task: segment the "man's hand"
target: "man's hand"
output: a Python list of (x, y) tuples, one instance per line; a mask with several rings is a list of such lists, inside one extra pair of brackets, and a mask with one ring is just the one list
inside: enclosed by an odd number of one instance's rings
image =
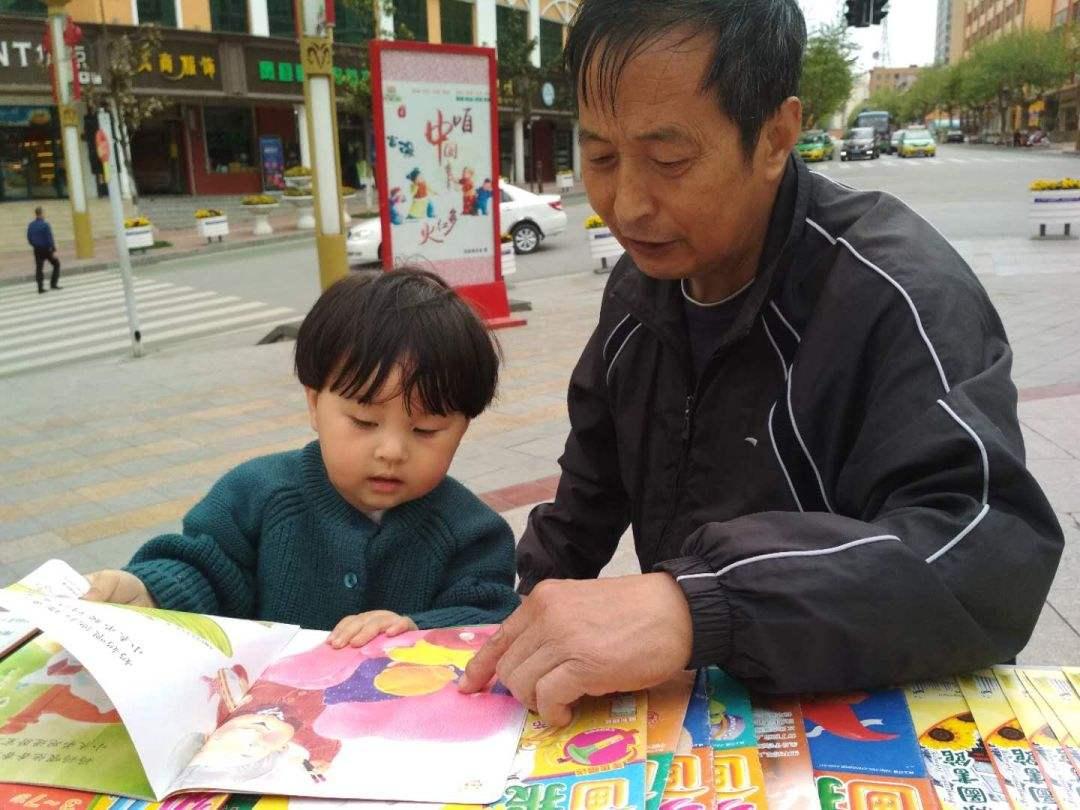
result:
[(571, 706), (580, 696), (644, 689), (661, 683), (688, 666), (692, 648), (692, 619), (682, 591), (671, 576), (661, 573), (595, 580), (552, 580), (541, 582), (471, 661), (461, 682), (461, 691), (474, 692), (486, 687), (494, 674), (520, 702), (537, 711), (546, 724), (561, 726), (571, 722)]
[(128, 572), (120, 570), (103, 570), (86, 575), (92, 588), (83, 596), (85, 600), (153, 608), (158, 606), (143, 583), (139, 578)]
[(328, 637), (327, 642), (337, 650), (346, 646), (361, 647), (379, 635), (396, 636), (408, 631), (418, 630), (417, 625), (409, 618), (386, 610), (377, 610), (349, 616), (341, 620)]

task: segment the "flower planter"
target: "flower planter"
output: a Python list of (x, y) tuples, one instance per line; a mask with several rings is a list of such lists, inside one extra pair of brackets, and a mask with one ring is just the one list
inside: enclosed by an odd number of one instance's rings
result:
[(516, 254), (512, 242), (501, 243), (501, 273), (503, 278), (516, 272)]
[(206, 239), (209, 242), (216, 237), (219, 242), (229, 233), (228, 221), (227, 216), (223, 215), (222, 216), (201, 218), (197, 220), (197, 232), (200, 238)]
[(1058, 189), (1054, 190), (1030, 191), (1029, 219), (1037, 237), (1045, 237), (1049, 228), (1061, 228), (1064, 236), (1070, 236), (1073, 227), (1080, 230), (1080, 189)]
[(272, 204), (246, 205), (243, 207), (250, 212), (254, 217), (253, 235), (268, 235), (273, 233), (273, 229), (269, 222), (269, 214), (277, 207), (277, 203)]
[(154, 246), (154, 242), (153, 225), (148, 225), (129, 228), (125, 228), (125, 240), (129, 251), (134, 250), (145, 250)]
[(310, 189), (312, 184), (312, 178), (309, 174), (308, 176), (298, 176), (292, 177), (286, 176), (284, 179), (286, 187), (290, 188), (305, 189)]
[(287, 201), (297, 209), (297, 221), (296, 228), (299, 230), (314, 230), (316, 226), (314, 211), (313, 196), (308, 195), (304, 196), (283, 196), (283, 200)]
[(348, 210), (348, 202), (356, 199), (357, 193), (341, 196), (342, 204), (342, 222), (347, 225), (352, 222), (353, 219)]
[(586, 231), (589, 242), (590, 254), (593, 259), (599, 261), (601, 271), (609, 269), (620, 256), (624, 253), (624, 249), (612, 234), (608, 227), (587, 229)]
[(557, 175), (558, 190), (563, 191), (569, 191), (573, 189), (574, 183), (574, 177), (572, 173), (561, 173)]

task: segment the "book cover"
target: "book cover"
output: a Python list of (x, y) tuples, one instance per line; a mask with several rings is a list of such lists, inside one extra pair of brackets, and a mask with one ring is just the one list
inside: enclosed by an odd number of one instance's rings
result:
[(975, 673), (959, 676), (957, 680), (996, 770), (1014, 810), (1055, 810), (1057, 805), (1036, 761), (1029, 742), (1020, 726), (1013, 709), (992, 670), (982, 670)]
[(943, 810), (1010, 810), (1009, 802), (959, 686), (954, 678), (916, 682), (906, 687), (905, 693), (925, 764)]
[(795, 697), (768, 696), (751, 694), (751, 702), (767, 802), (770, 810), (802, 810), (815, 807), (817, 800), (813, 770), (800, 702)]
[(1062, 671), (1056, 668), (1029, 668), (1022, 669), (1022, 676), (1030, 687), (1029, 691), (1046, 705), (1044, 713), (1055, 727), (1055, 732), (1065, 747), (1075, 771), (1080, 775), (1080, 698)]
[(674, 756), (661, 803), (661, 810), (713, 810), (715, 805), (713, 760), (707, 680), (705, 670), (699, 670), (695, 678), (685, 717), (679, 743)]
[(695, 677), (695, 672), (684, 672), (667, 682), (646, 691), (648, 711), (647, 750), (647, 783), (646, 810), (658, 810), (660, 805), (682, 729)]
[(720, 810), (766, 810), (767, 802), (750, 697), (743, 685), (717, 667), (707, 669), (707, 681), (709, 700), (710, 732), (713, 760), (715, 807)]
[(806, 696), (801, 702), (821, 810), (871, 810), (882, 807), (904, 810), (935, 810), (940, 806), (929, 780), (902, 689), (890, 689), (878, 691)]

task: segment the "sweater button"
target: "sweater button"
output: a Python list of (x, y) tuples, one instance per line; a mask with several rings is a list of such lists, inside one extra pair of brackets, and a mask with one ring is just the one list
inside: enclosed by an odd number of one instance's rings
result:
[(344, 580), (344, 584), (346, 588), (352, 589), (356, 587), (358, 580), (357, 576), (354, 572), (350, 572), (345, 575)]

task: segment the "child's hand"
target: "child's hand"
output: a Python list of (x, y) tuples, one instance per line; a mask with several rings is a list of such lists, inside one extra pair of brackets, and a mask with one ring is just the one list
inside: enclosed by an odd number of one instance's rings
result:
[(417, 625), (409, 618), (386, 610), (377, 610), (349, 616), (340, 621), (328, 638), (328, 643), (337, 650), (346, 646), (361, 647), (380, 634), (395, 636), (405, 632), (417, 630)]
[(86, 575), (91, 587), (83, 598), (92, 601), (104, 602), (141, 607), (155, 608), (157, 605), (142, 581), (131, 573), (120, 570), (103, 570)]

